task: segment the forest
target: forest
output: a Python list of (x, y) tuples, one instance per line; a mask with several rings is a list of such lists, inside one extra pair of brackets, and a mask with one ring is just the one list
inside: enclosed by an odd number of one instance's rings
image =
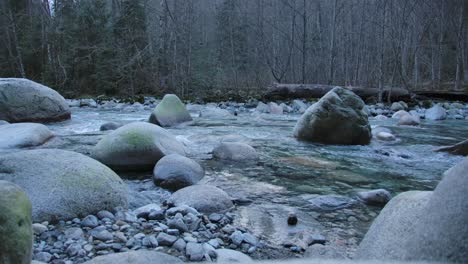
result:
[(68, 97), (107, 95), (112, 96), (159, 95), (172, 92), (183, 98), (212, 97), (246, 98), (260, 95), (270, 83), (306, 83), (370, 87), (401, 87), (406, 89), (465, 90), (468, 80), (468, 4), (463, 0), (199, 0), (0, 0), (0, 28), (2, 37), (0, 48), (0, 77), (23, 77), (48, 85)]

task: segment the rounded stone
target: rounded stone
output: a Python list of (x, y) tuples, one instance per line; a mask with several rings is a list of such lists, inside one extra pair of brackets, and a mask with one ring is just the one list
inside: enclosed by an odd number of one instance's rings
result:
[(204, 177), (204, 169), (195, 161), (183, 156), (176, 154), (172, 154), (166, 156), (159, 160), (154, 169), (153, 174), (153, 179), (155, 184), (162, 187), (173, 191), (189, 186), (194, 185)]
[(217, 258), (217, 263), (253, 263), (253, 260), (248, 256), (240, 252), (234, 250), (228, 249), (218, 249), (214, 252), (216, 252)]
[(0, 126), (0, 149), (3, 148), (5, 149), (10, 148), (21, 148), (41, 145), (53, 136), (53, 134), (46, 126), (42, 124), (32, 123), (19, 123), (15, 124), (4, 125)]
[(135, 264), (142, 264), (155, 263), (162, 264), (183, 263), (180, 259), (161, 252), (144, 250), (137, 251), (132, 251), (121, 253), (111, 254), (97, 257), (91, 260), (84, 263), (85, 264), (126, 264), (130, 263)]
[(71, 113), (68, 105), (64, 98), (57, 92), (50, 88), (27, 79), (13, 78), (0, 78), (0, 102), (0, 120), (5, 120), (11, 122), (49, 122), (65, 120), (71, 118)]
[(301, 140), (326, 144), (355, 145), (360, 145), (369, 144), (371, 137), (371, 129), (368, 121), (368, 117), (364, 110), (365, 104), (360, 98), (351, 91), (340, 87), (336, 87), (324, 96), (315, 104), (308, 108), (298, 121), (294, 129), (294, 135), (297, 139)]
[(227, 211), (233, 207), (233, 203), (227, 193), (220, 189), (214, 186), (206, 185), (193, 185), (179, 190), (172, 194), (172, 196), (168, 199), (168, 203), (175, 206), (179, 206), (186, 205), (194, 208), (198, 211), (206, 214), (215, 213), (219, 213)]
[(257, 161), (259, 158), (257, 153), (255, 149), (249, 145), (244, 143), (236, 142), (223, 142), (213, 150), (213, 157), (217, 159), (230, 161), (241, 162)]
[(0, 156), (1, 169), (0, 174), (0, 180), (6, 180), (14, 182), (23, 188), (31, 199), (33, 211), (32, 215), (35, 222), (65, 220), (96, 213), (102, 210), (112, 210), (116, 207), (127, 207), (127, 187), (120, 177), (107, 167), (97, 161), (78, 153), (69, 151), (53, 149), (42, 149), (38, 150), (26, 150)]
[(7, 181), (0, 180), (0, 262), (7, 264), (30, 264), (32, 257), (33, 233), (32, 227), (31, 204), (28, 197), (24, 191), (17, 185)]
[(103, 137), (93, 149), (91, 156), (110, 167), (117, 170), (137, 171), (140, 170), (149, 170), (153, 169), (156, 163), (163, 157), (170, 154), (176, 154), (185, 155), (185, 151), (183, 145), (177, 141), (175, 137), (166, 130), (156, 125), (142, 122), (135, 122), (123, 126)]
[(176, 125), (184, 122), (191, 121), (192, 119), (184, 104), (182, 102), (176, 95), (172, 94), (166, 94), (161, 101), (156, 107), (149, 118), (149, 122), (164, 127), (168, 127)]
[(100, 131), (104, 131), (115, 130), (122, 126), (123, 125), (113, 122), (108, 122), (103, 124), (102, 124), (100, 128)]

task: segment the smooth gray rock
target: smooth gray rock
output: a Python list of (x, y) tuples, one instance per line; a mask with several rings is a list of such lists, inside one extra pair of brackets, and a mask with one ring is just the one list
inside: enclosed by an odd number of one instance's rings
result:
[(35, 224), (32, 224), (33, 232), (34, 234), (39, 235), (43, 233), (48, 230), (47, 226), (37, 223), (33, 223)]
[(9, 122), (2, 120), (0, 120), (0, 125), (4, 125), (11, 124)]
[(120, 124), (113, 122), (109, 122), (102, 124), (100, 128), (100, 131), (104, 131), (115, 130), (122, 126), (122, 124)]
[(254, 148), (244, 143), (234, 142), (224, 142), (214, 148), (213, 153), (213, 157), (217, 159), (230, 161), (241, 162), (254, 162), (259, 159), (258, 154)]
[(5, 120), (9, 122), (49, 122), (60, 121), (68, 119), (72, 116), (68, 105), (64, 98), (58, 93), (50, 88), (27, 79), (13, 78), (0, 78), (0, 120)]
[(390, 110), (391, 109), (393, 111), (406, 110), (405, 106), (399, 102), (394, 102), (391, 106)]
[(268, 105), (269, 110), (268, 108), (270, 114), (282, 115), (283, 113), (283, 108), (274, 102), (270, 102)]
[(157, 204), (152, 203), (135, 209), (133, 213), (138, 217), (146, 217), (153, 212), (161, 211), (161, 207)]
[(384, 189), (378, 189), (376, 190), (372, 190), (368, 191), (358, 192), (358, 198), (367, 204), (372, 205), (384, 205), (388, 203), (392, 198), (391, 194), (386, 190)]
[(31, 204), (26, 193), (17, 185), (7, 181), (0, 180), (0, 263), (9, 264), (30, 264), (32, 257), (33, 235), (31, 213)]
[(229, 196), (222, 190), (216, 187), (208, 185), (195, 185), (186, 187), (177, 191), (168, 199), (168, 203), (175, 206), (179, 206), (186, 205), (194, 208), (198, 211), (207, 214), (224, 212), (232, 208), (233, 204)]
[(45, 125), (34, 123), (19, 123), (15, 124), (1, 125), (0, 128), (0, 149), (19, 148), (35, 146), (41, 145), (53, 136), (53, 134)]
[(156, 107), (149, 118), (149, 122), (164, 127), (168, 127), (176, 125), (188, 121), (192, 121), (191, 117), (185, 106), (177, 96), (173, 94), (166, 94), (161, 101)]
[(156, 238), (159, 245), (164, 246), (171, 246), (177, 241), (178, 237), (166, 234), (166, 233), (160, 232)]
[(402, 119), (400, 118), (406, 115), (410, 115), (411, 114), (404, 110), (400, 110), (396, 112), (392, 115), (392, 117), (390, 118), (395, 119)]
[(294, 129), (294, 136), (300, 140), (329, 144), (352, 145), (360, 145), (369, 144), (371, 137), (371, 129), (369, 124), (367, 115), (363, 109), (365, 105), (361, 99), (351, 91), (340, 87), (336, 87), (325, 95), (315, 104), (308, 108), (298, 121)]
[(52, 260), (52, 255), (50, 253), (46, 252), (40, 252), (34, 255), (34, 259), (37, 261), (45, 262), (46, 263), (50, 262), (51, 258)]
[(214, 252), (216, 252), (217, 258), (217, 263), (253, 263), (253, 260), (248, 256), (238, 251), (233, 250), (229, 249), (218, 249)]
[(447, 118), (447, 114), (445, 109), (441, 106), (440, 105), (436, 105), (431, 108), (425, 111), (425, 119), (430, 120), (443, 120)]
[(53, 149), (43, 149), (39, 150), (28, 150), (7, 154), (0, 155), (0, 180), (10, 180), (23, 188), (31, 199), (33, 211), (32, 215), (35, 222), (64, 220), (96, 213), (101, 210), (112, 210), (116, 207), (127, 207), (127, 187), (120, 177), (107, 167), (93, 159), (75, 152)]
[(457, 263), (468, 263), (468, 201), (467, 197), (468, 189), (468, 158), (463, 158), (465, 159), (444, 173), (444, 178), (437, 186), (430, 198), (423, 213), (414, 219), (415, 225), (414, 231), (407, 239), (405, 260), (424, 260)]
[(244, 239), (244, 236), (242, 232), (237, 230), (238, 231), (236, 231), (230, 235), (230, 239), (232, 243), (238, 246), (240, 246)]
[(104, 242), (107, 241), (114, 239), (113, 238), (113, 234), (106, 230), (102, 230), (104, 231), (99, 232), (94, 235), (94, 239), (95, 238), (99, 240)]
[(84, 238), (84, 233), (82, 229), (77, 227), (71, 227), (67, 229), (66, 229), (64, 233), (65, 238), (68, 239), (78, 240)]
[(438, 152), (447, 152), (456, 155), (468, 156), (468, 139), (458, 143), (451, 146), (441, 147), (436, 149), (435, 151)]
[(176, 154), (172, 154), (166, 156), (159, 160), (154, 168), (153, 173), (153, 180), (155, 184), (169, 190), (175, 191), (182, 188), (193, 185), (200, 181), (204, 176), (205, 172), (203, 168), (195, 161), (186, 157)]
[(140, 250), (138, 251), (130, 251), (128, 252), (111, 254), (97, 257), (91, 260), (84, 263), (85, 264), (138, 264), (144, 264), (153, 263), (162, 264), (183, 263), (180, 259), (161, 252), (155, 251)]
[(86, 227), (94, 228), (95, 227), (99, 225), (99, 222), (97, 217), (93, 215), (87, 215), (81, 222), (81, 226)]
[(424, 210), (433, 192), (411, 191), (402, 193), (394, 198), (387, 204), (374, 221), (360, 244), (355, 257), (356, 259), (403, 260), (406, 253), (406, 248), (402, 245), (413, 236), (417, 224), (416, 218), (424, 216)]
[(398, 125), (416, 126), (420, 125), (420, 118), (416, 116), (412, 115), (408, 113), (403, 115), (399, 118)]
[(186, 254), (190, 261), (200, 261), (202, 260), (204, 256), (204, 252), (203, 245), (199, 243), (190, 242), (186, 244)]
[(133, 171), (142, 170), (149, 170), (153, 169), (156, 163), (163, 157), (170, 154), (176, 154), (185, 155), (185, 151), (183, 145), (177, 141), (175, 137), (166, 130), (156, 125), (142, 122), (135, 122), (123, 126), (103, 137), (93, 149), (91, 156), (110, 167), (117, 170), (129, 170)]

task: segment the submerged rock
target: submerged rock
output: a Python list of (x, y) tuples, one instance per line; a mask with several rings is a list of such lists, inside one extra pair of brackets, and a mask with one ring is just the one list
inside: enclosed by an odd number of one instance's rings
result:
[(2, 119), (11, 122), (51, 122), (65, 120), (71, 118), (71, 113), (68, 105), (64, 98), (57, 92), (50, 88), (27, 79), (13, 78), (0, 78), (0, 94), (3, 94), (0, 98), (0, 120)]
[(244, 143), (236, 142), (223, 142), (213, 150), (213, 157), (217, 159), (224, 160), (239, 162), (252, 162), (258, 160), (258, 155), (255, 149), (249, 145)]
[(233, 204), (230, 197), (222, 190), (214, 186), (206, 185), (193, 185), (179, 190), (173, 194), (168, 200), (168, 204), (176, 206), (180, 206), (185, 205), (195, 208), (197, 211), (208, 214), (211, 213), (218, 213), (227, 211), (233, 207)]
[(166, 155), (173, 154), (185, 155), (185, 151), (183, 145), (177, 141), (177, 139), (166, 130), (156, 125), (142, 122), (136, 122), (125, 125), (103, 137), (94, 148), (92, 151), (91, 156), (110, 167), (117, 170), (135, 171), (142, 170), (151, 170), (160, 159)]
[(441, 147), (435, 150), (437, 152), (447, 152), (456, 155), (460, 155), (467, 156), (468, 154), (468, 140), (465, 140), (463, 141), (451, 146)]
[(355, 204), (356, 202), (355, 200), (348, 197), (335, 195), (324, 195), (314, 198), (310, 199), (309, 201), (313, 209), (317, 210), (330, 211), (347, 208)]
[(162, 187), (174, 191), (195, 184), (203, 178), (205, 173), (203, 168), (195, 161), (183, 156), (176, 154), (172, 154), (162, 158), (156, 165), (153, 172), (153, 179), (155, 184)]
[(360, 192), (357, 194), (359, 199), (360, 199), (367, 204), (374, 205), (384, 205), (388, 203), (391, 199), (392, 197), (390, 193), (387, 190), (383, 189), (376, 189), (378, 190), (373, 190)]
[(53, 149), (43, 149), (39, 150), (29, 150), (6, 154), (0, 156), (0, 180), (6, 180), (16, 183), (24, 189), (31, 199), (33, 210), (33, 218), (35, 222), (65, 220), (96, 213), (101, 210), (112, 210), (118, 206), (127, 207), (127, 187), (117, 174), (99, 162), (81, 154), (69, 151)]
[(369, 143), (371, 138), (371, 129), (369, 124), (367, 115), (363, 109), (365, 105), (361, 99), (351, 91), (340, 87), (336, 87), (319, 100), (318, 102), (307, 109), (297, 123), (294, 129), (294, 136), (301, 140), (309, 141), (327, 144), (360, 145)]
[(115, 130), (122, 126), (123, 125), (113, 122), (107, 122), (109, 123), (105, 123), (101, 125), (100, 130), (101, 131)]
[(126, 264), (130, 263), (135, 264), (142, 264), (155, 263), (162, 264), (183, 263), (180, 259), (170, 255), (156, 251), (141, 250), (137, 251), (132, 251), (121, 253), (116, 253), (97, 257), (83, 264)]
[(0, 126), (0, 149), (5, 148), (19, 148), (35, 146), (41, 145), (53, 136), (53, 134), (45, 125), (33, 123), (19, 123), (15, 124), (4, 125)]
[(182, 102), (176, 95), (172, 94), (166, 94), (161, 101), (156, 107), (149, 118), (149, 122), (155, 124), (159, 125), (163, 127), (168, 127), (176, 125), (188, 121), (192, 121), (192, 119), (184, 104)]
[(32, 255), (33, 237), (31, 211), (31, 204), (25, 192), (17, 185), (7, 181), (0, 180), (0, 262), (6, 264), (27, 264), (31, 263)]

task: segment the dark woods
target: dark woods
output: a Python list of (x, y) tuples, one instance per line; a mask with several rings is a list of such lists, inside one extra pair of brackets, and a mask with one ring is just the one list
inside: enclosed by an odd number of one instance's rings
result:
[(102, 94), (127, 96), (173, 92), (185, 98), (209, 96), (246, 96), (259, 94), (271, 82), (290, 83), (312, 83), (376, 87), (391, 86), (409, 89), (462, 89), (468, 81), (468, 3), (462, 0), (199, 0), (0, 0), (0, 77), (25, 77), (49, 85), (69, 97)]

